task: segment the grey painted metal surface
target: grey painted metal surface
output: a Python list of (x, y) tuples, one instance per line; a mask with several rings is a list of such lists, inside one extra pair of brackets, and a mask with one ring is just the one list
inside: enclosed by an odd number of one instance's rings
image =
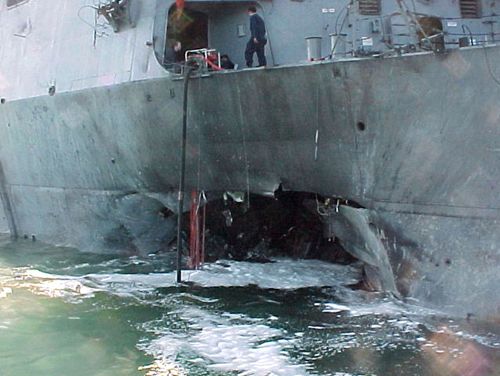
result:
[[(381, 60), (367, 59), (272, 69), (222, 73), (193, 80), (191, 88), (187, 187), (214, 191), (234, 190), (271, 193), (281, 184), (287, 189), (312, 192), (354, 200), (370, 210), (375, 228), (393, 235), (391, 246), (385, 245), (385, 238), (365, 234), (376, 246), (366, 248), (367, 253), (377, 249), (387, 251), (399, 290), (434, 304), (443, 300), (426, 278), (436, 278), (427, 259), (438, 260), (445, 272), (441, 274), (440, 285), (451, 286), (459, 273), (465, 286), (479, 286), (492, 293), (487, 304), (466, 304), (465, 295), (449, 295), (456, 313), (464, 309), (475, 313), (492, 314), (498, 305), (497, 295), (484, 287), (494, 284), (499, 265), (488, 261), (497, 259), (500, 203), (495, 177), (499, 175), (497, 98), (500, 88), (491, 78), (485, 59), (500, 60), (500, 47), (477, 47), (437, 56), (431, 53)], [(177, 185), (178, 145), (180, 134), (182, 81), (159, 79), (4, 103), (1, 108), (2, 123), (11, 125), (1, 129), (2, 148), (0, 158), (6, 161), (4, 167), (19, 228), (44, 240), (100, 251), (112, 247), (135, 251), (152, 239), (155, 250), (168, 238), (169, 220), (158, 215), (163, 206), (173, 207), (172, 193)], [(413, 269), (422, 271), (421, 278), (409, 279), (398, 274), (405, 264), (396, 260), (407, 253)], [(492, 268), (479, 278), (460, 269), (467, 263)], [(453, 268), (444, 268), (442, 258), (449, 253)], [(134, 233), (138, 224), (152, 231)], [(315, 136), (318, 131), (318, 152), (315, 160)], [(459, 310), (452, 301), (460, 301)], [(451, 247), (444, 251), (447, 240)], [(263, 95), (244, 95), (257, 92)]]
[[(5, 216), (5, 211), (4, 206), (5, 208), (5, 202), (4, 204), (5, 199), (4, 195), (0, 195), (0, 233), (9, 233), (9, 227), (6, 215)], [(0, 188), (5, 190), (6, 188), (5, 184), (2, 184), (4, 188)]]
[[(317, 36), (322, 38), (322, 50), (326, 58), (331, 52), (330, 34), (341, 34), (341, 43), (349, 56), (353, 50), (368, 53), (375, 51), (384, 51), (388, 49), (388, 44), (399, 46), (418, 43), (416, 35), (417, 27), (413, 25), (408, 26), (395, 0), (381, 0), (381, 15), (360, 15), (357, 1), (344, 0), (268, 1), (221, 1), (199, 0), (188, 2), (190, 8), (205, 12), (209, 16), (210, 26), (209, 45), (230, 54), (235, 62), (244, 67), (243, 53), (248, 36), (247, 20), (245, 13), (246, 7), (252, 3), (259, 4), (259, 11), (266, 21), (270, 43), (267, 47), (267, 55), (271, 57), (273, 64), (281, 65), (307, 61), (306, 37)], [(500, 31), (497, 16), (500, 12), (500, 2), (481, 1), (481, 18), (461, 19), (459, 2), (439, 1), (412, 1), (409, 9), (419, 16), (431, 16), (441, 18), (446, 48), (458, 48), (459, 37), (467, 37), (471, 35), (476, 43), (493, 42), (497, 39)], [(175, 1), (157, 0), (157, 13), (155, 25), (158, 54), (164, 45), (164, 31), (166, 27), (168, 9)], [(244, 35), (239, 35), (240, 26), (245, 31)]]
[(394, 269), (399, 291), (405, 295), (415, 298), (438, 309), (451, 312), (463, 317), (470, 314), (497, 319), (499, 311), (498, 287), (500, 283), (499, 263), (500, 219), (441, 217), (415, 215), (406, 213), (379, 212), (371, 214), (378, 236), (384, 243)]
[(3, 205), (0, 205), (0, 233), (5, 233), (5, 234), (9, 233), (9, 229), (7, 219), (4, 213)]
[(497, 289), (500, 282), (498, 245), (500, 230), (500, 221), (496, 219), (466, 218), (420, 215), (341, 207), (339, 212), (332, 216), (333, 227), (348, 251), (371, 266), (367, 271), (368, 280), (374, 286), (391, 291), (391, 281), (395, 281), (397, 294), (417, 299), (439, 310), (451, 312), (463, 317), (477, 315), (494, 319), (498, 316), (499, 304)]
[(500, 219), (464, 218), (422, 215), (340, 207), (338, 213), (333, 213), (328, 220), (333, 231), (331, 236), (337, 236), (348, 251), (370, 266), (366, 269), (368, 281), (375, 287), (413, 298), (435, 308), (464, 317), (474, 315), (495, 319), (498, 315), (499, 303), (497, 288), (500, 283), (498, 246), (500, 230)]
[(0, 84), (0, 96), (8, 101), (21, 98), (47, 95), (49, 88), (54, 85), (57, 93), (79, 90), (91, 87), (108, 86), (124, 82), (168, 75), (155, 60), (152, 44), (155, 3), (151, 0), (137, 1), (140, 6), (136, 28), (125, 27), (118, 33), (114, 33), (112, 27), (101, 17), (97, 19), (94, 7), (99, 1), (89, 0), (54, 0), (49, 2), (41, 0), (30, 0), (12, 8), (6, 8), (6, 1), (2, 0), (0, 4), (0, 37), (2, 41), (0, 48), (1, 71)]
[[(381, 16), (362, 16), (345, 1), (258, 1), (269, 30), (268, 56), (274, 64), (286, 66), (271, 69), (223, 72), (192, 80), (190, 97), (187, 187), (217, 192), (231, 190), (270, 194), (281, 184), (285, 189), (310, 192), (356, 201), (366, 209), (344, 209), (343, 229), (334, 234), (353, 247), (351, 251), (376, 268), (383, 288), (423, 300), (429, 305), (445, 304), (452, 312), (497, 315), (500, 303), (494, 287), (498, 285), (499, 266), (500, 200), (498, 181), (500, 170), (498, 101), (500, 97), (500, 48), (495, 46), (466, 48), (436, 55), (430, 52), (376, 59), (351, 57), (379, 50), (392, 53), (395, 47), (417, 43), (417, 36), (402, 22), (394, 1), (383, 1)], [(0, 158), (14, 221), (20, 234), (96, 252), (114, 251), (147, 252), (158, 250), (171, 239), (175, 222), (161, 214), (166, 207), (174, 210), (178, 171), (182, 81), (175, 81), (160, 64), (165, 46), (168, 10), (173, 1), (137, 1), (137, 25), (125, 25), (116, 33), (89, 7), (93, 2), (83, 0), (47, 2), (30, 0), (14, 8), (0, 10), (0, 98)], [(208, 44), (230, 54), (240, 65), (246, 38), (246, 1), (192, 1), (189, 6), (207, 14), (209, 22)], [(500, 4), (484, 2), (482, 18), (461, 20), (457, 2), (416, 2), (417, 12), (441, 17), (446, 47), (455, 47), (459, 37), (470, 36), (484, 43), (493, 41), (499, 24), (489, 23)], [(305, 37), (317, 35), (323, 37), (322, 51), (328, 51), (331, 32), (342, 33), (349, 59), (302, 65), (306, 57)], [(382, 29), (372, 27), (379, 18)]]
[(2, 210), (0, 210), (0, 232), (9, 232), (12, 238), (17, 238), (17, 228), (14, 215), (13, 209), (10, 198), (10, 193), (8, 187), (6, 178), (4, 172), (2, 164), (0, 160), (0, 202)]
[[(169, 74), (158, 64), (164, 53), (169, 8), (174, 4), (174, 0), (132, 0), (136, 22), (135, 28), (125, 24), (117, 34), (103, 17), (96, 17), (95, 5), (100, 2), (92, 0), (56, 0), (49, 2), (41, 0), (30, 0), (9, 8), (4, 0), (0, 1), (0, 59), (1, 63), (0, 96), (8, 100), (45, 95), (53, 85), (58, 93), (164, 76)], [(242, 67), (244, 62), (243, 53), (248, 36), (248, 20), (244, 10), (250, 4), (256, 3), (267, 24), (269, 41), (267, 53), (270, 63), (279, 65), (294, 64), (306, 61), (306, 37), (322, 36), (322, 49), (327, 57), (330, 48), (330, 33), (340, 33), (348, 55), (360, 49), (367, 52), (388, 50), (387, 41), (396, 46), (417, 42), (413, 26), (409, 28), (402, 19), (395, 1), (383, 0), (380, 16), (359, 15), (356, 0), (351, 6), (348, 0), (280, 1), (199, 1), (187, 1), (188, 7), (205, 12), (209, 18), (208, 45), (228, 54)], [(481, 18), (460, 19), (459, 2), (415, 1), (415, 13), (419, 15), (433, 15), (442, 20), (447, 48), (458, 48), (458, 38), (472, 36), (476, 43), (495, 42), (500, 26), (496, 14), (500, 14), (500, 3), (483, 0)], [(374, 20), (382, 26), (374, 28)]]
[(339, 238), (341, 243), (346, 250), (360, 260), (366, 265), (365, 272), (367, 275), (367, 282), (376, 289), (386, 291), (399, 296), (399, 292), (396, 285), (395, 274), (391, 265), (387, 251), (381, 239), (373, 229), (373, 223), (369, 217), (368, 212), (363, 209), (356, 209), (343, 205), (331, 211), (327, 220), (331, 232), (330, 236)]

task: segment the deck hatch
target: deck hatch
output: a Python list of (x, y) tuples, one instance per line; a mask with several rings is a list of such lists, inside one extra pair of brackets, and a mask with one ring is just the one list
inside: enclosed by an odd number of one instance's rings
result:
[(359, 0), (359, 13), (363, 15), (380, 15), (381, 11), (381, 5), (380, 0)]
[(480, 5), (478, 0), (460, 0), (460, 9), (462, 17), (467, 18), (476, 18), (480, 17)]

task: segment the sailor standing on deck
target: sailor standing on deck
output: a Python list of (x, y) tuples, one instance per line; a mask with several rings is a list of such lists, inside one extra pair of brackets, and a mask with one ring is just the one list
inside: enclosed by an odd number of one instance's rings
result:
[(267, 65), (264, 49), (267, 42), (266, 35), (266, 29), (265, 24), (263, 20), (258, 14), (255, 6), (249, 6), (248, 9), (248, 14), (250, 17), (250, 24), (251, 38), (247, 44), (245, 52), (245, 56), (247, 67), (252, 67), (253, 63), (253, 57), (254, 53), (257, 53), (259, 67)]

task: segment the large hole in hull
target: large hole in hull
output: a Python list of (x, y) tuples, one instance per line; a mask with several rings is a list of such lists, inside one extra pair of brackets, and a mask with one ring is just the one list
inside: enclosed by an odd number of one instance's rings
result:
[[(206, 205), (206, 225), (205, 229), (206, 243), (205, 261), (210, 262), (219, 259), (228, 258), (243, 261), (268, 262), (272, 257), (288, 257), (304, 259), (315, 259), (344, 264), (350, 264), (358, 260), (346, 252), (336, 239), (324, 237), (324, 226), (316, 205), (319, 196), (310, 193), (278, 191), (274, 197), (266, 197), (252, 194), (249, 198), (242, 195), (242, 199), (236, 199), (230, 194), (226, 193), (216, 200), (210, 200)], [(187, 212), (183, 218), (185, 232), (188, 233), (190, 217)]]

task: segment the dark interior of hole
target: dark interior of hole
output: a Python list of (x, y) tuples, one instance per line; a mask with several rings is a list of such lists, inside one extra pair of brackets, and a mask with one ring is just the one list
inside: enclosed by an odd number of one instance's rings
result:
[(181, 51), (177, 52), (177, 61), (183, 61), (185, 51), (194, 49), (205, 48), (208, 44), (208, 16), (204, 13), (187, 8), (186, 8), (180, 13), (174, 5), (169, 12), (167, 31), (167, 48), (172, 45), (173, 40), (181, 42), (182, 47)]
[[(275, 198), (255, 195), (250, 196), (250, 206), (247, 201), (239, 203), (230, 198), (211, 201), (207, 204), (206, 219), (206, 261), (209, 262), (224, 258), (229, 258), (242, 261), (266, 262), (272, 257), (278, 257), (283, 256), (304, 259), (316, 259), (345, 264), (353, 263), (356, 259), (346, 252), (336, 240), (323, 238), (323, 224), (319, 215), (315, 209), (317, 196), (313, 194), (298, 192), (287, 192), (279, 191)], [(184, 216), (184, 228), (189, 229), (189, 213)]]

